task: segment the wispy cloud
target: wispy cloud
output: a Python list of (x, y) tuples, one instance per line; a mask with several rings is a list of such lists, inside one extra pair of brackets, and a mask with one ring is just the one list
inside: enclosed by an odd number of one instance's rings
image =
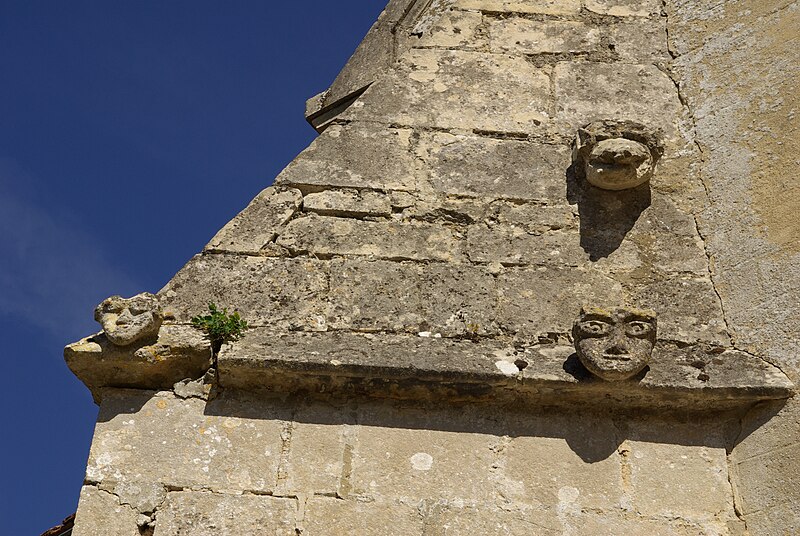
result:
[(34, 196), (25, 193), (34, 179), (11, 160), (0, 156), (0, 267), (0, 315), (28, 322), (67, 343), (96, 329), (91, 315), (94, 305), (111, 293), (134, 293), (138, 287), (132, 278), (106, 258), (89, 232), (79, 228), (62, 216), (51, 213), (36, 203)]

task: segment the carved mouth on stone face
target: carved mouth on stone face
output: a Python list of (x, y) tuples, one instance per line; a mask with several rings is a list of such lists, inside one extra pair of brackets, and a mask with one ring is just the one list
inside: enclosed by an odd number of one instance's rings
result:
[(605, 353), (601, 356), (606, 360), (627, 362), (632, 361), (633, 357), (629, 354), (617, 354)]

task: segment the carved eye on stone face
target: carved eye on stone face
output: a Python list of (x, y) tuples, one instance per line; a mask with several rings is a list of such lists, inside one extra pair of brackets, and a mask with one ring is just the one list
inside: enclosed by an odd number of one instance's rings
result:
[(631, 321), (626, 324), (626, 334), (630, 336), (637, 337), (646, 337), (650, 335), (654, 329), (652, 325), (648, 322), (642, 321)]
[(611, 327), (609, 323), (598, 320), (589, 320), (579, 323), (579, 328), (585, 336), (594, 337), (607, 335), (610, 331)]

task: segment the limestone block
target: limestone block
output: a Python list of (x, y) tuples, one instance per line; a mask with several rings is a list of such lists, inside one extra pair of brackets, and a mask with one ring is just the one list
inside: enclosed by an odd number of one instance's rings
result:
[(580, 63), (559, 63), (555, 69), (557, 115), (560, 131), (566, 135), (574, 132), (592, 122), (606, 119), (638, 121), (651, 128), (663, 130), (669, 140), (676, 135), (676, 124), (683, 112), (675, 86), (668, 75), (651, 65), (615, 64), (584, 62)]
[(468, 49), (480, 48), (483, 44), (483, 34), (479, 31), (482, 23), (482, 14), (475, 12), (449, 10), (436, 20), (415, 46), (420, 47), (434, 47)]
[(327, 290), (327, 265), (319, 260), (249, 257), (236, 255), (210, 254), (196, 256), (174, 277), (160, 293), (165, 309), (169, 309), (179, 322), (188, 322), (192, 316), (206, 313), (209, 301), (230, 311), (237, 310), (252, 326), (265, 325), (290, 329), (325, 330), (325, 294)]
[(289, 432), (289, 448), (285, 469), (285, 481), (279, 483), (287, 494), (304, 493), (308, 495), (319, 494), (334, 495), (339, 492), (343, 469), (343, 457), (345, 450), (345, 433), (344, 426), (340, 424), (345, 417), (340, 409), (324, 406), (312, 406), (298, 407)]
[(571, 15), (579, 13), (581, 6), (580, 0), (456, 0), (454, 6), (463, 9), (471, 9), (492, 12), (543, 14), (552, 15)]
[(436, 133), (420, 139), (419, 152), (430, 174), (430, 183), (434, 190), (450, 194), (563, 203), (566, 196), (566, 172), (571, 164), (571, 151), (567, 146), (536, 144), (528, 142)]
[(351, 329), (368, 331), (430, 332), (444, 337), (470, 333), (485, 335), (495, 333), (494, 320), (496, 297), (494, 279), (485, 268), (436, 264), (425, 265), (406, 263), (351, 261), (336, 261), (332, 264), (330, 302), (330, 324), (333, 329)]
[(754, 457), (738, 462), (736, 466), (737, 475), (743, 484), (736, 486), (741, 497), (743, 510), (746, 515), (779, 507), (784, 504), (796, 502), (800, 494), (797, 490), (796, 483), (800, 477), (800, 444), (771, 448), (764, 444), (766, 452)]
[(439, 506), (431, 513), (426, 516), (426, 536), (506, 536), (533, 534), (545, 536), (561, 536), (563, 533), (557, 517), (552, 511), (540, 510), (530, 508), (517, 511), (509, 511), (501, 509), (481, 508), (477, 507)]
[(441, 194), (432, 195), (426, 192), (414, 200), (401, 214), (400, 219), (415, 219), (423, 221), (450, 224), (471, 224), (483, 220), (486, 213), (486, 205), (483, 199), (464, 199), (454, 198)]
[(513, 436), (505, 450), (505, 457), (502, 473), (501, 487), (503, 496), (515, 503), (527, 504), (533, 507), (551, 510), (567, 508), (610, 511), (620, 508), (623, 497), (620, 457), (617, 453), (614, 424), (610, 419), (591, 416), (551, 414), (519, 417), (512, 428)]
[(274, 490), (281, 448), (281, 424), (275, 411), (264, 408), (257, 419), (246, 419), (227, 415), (253, 414), (251, 402), (232, 399), (217, 399), (208, 403), (198, 399), (179, 399), (167, 394), (155, 396), (146, 392), (121, 391), (105, 394), (88, 461), (87, 480), (120, 487), (121, 483), (141, 485), (145, 482), (158, 483), (172, 487), (194, 487), (265, 492)]
[(84, 486), (81, 491), (78, 509), (72, 534), (76, 536), (140, 536), (137, 520), (138, 513), (128, 505), (121, 505), (115, 496), (107, 492), (101, 491), (92, 486)]
[(220, 230), (205, 247), (205, 251), (219, 251), (256, 254), (268, 243), (274, 240), (280, 227), (289, 221), (302, 204), (302, 194), (298, 189), (270, 187), (261, 192), (246, 208)]
[(155, 536), (261, 536), (266, 534), (278, 536), (296, 536), (296, 500), (262, 496), (241, 496), (199, 492), (176, 492), (169, 494), (165, 506), (158, 514), (156, 524)]
[(339, 117), (346, 120), (377, 121), (385, 123), (412, 126), (519, 133), (543, 131), (542, 124), (550, 122), (553, 103), (548, 69), (536, 67), (523, 58), (473, 52), (425, 49), (412, 49), (400, 59), (396, 70), (371, 86), (358, 101)]
[(531, 234), (520, 228), (508, 226), (492, 226), (476, 225), (470, 227), (467, 237), (467, 254), (472, 262), (481, 263), (498, 262), (506, 266), (523, 265), (554, 266), (579, 266), (586, 256), (579, 243), (579, 237), (577, 233), (553, 232), (540, 235)]
[(585, 0), (585, 5), (588, 10), (603, 15), (608, 15), (618, 17), (645, 17), (660, 16), (661, 12), (662, 4), (660, 0)]
[(498, 291), (499, 295), (498, 322), (504, 329), (522, 336), (536, 336), (551, 333), (566, 333), (571, 331), (573, 323), (580, 308), (585, 302), (602, 303), (622, 303), (622, 286), (605, 275), (591, 269), (557, 268), (542, 267), (537, 269), (524, 269), (510, 270), (498, 276)]
[(710, 422), (666, 422), (638, 420), (626, 423), (629, 428), (626, 432), (628, 439), (620, 449), (627, 450), (626, 461), (630, 466), (631, 504), (636, 513), (648, 517), (672, 517), (700, 523), (720, 519), (735, 519), (732, 490), (729, 480), (725, 435), (720, 427)]
[(766, 536), (783, 536), (789, 534), (797, 534), (800, 530), (800, 505), (796, 501), (784, 503), (772, 509), (745, 516), (746, 522), (751, 535), (756, 534)]
[[(492, 498), (491, 468), (496, 456), (491, 448), (495, 440), (488, 434), (452, 430), (449, 425), (453, 418), (445, 413), (409, 410), (402, 411), (384, 406), (362, 406), (359, 410), (359, 424), (357, 428), (352, 470), (353, 493), (376, 498), (398, 498), (414, 503), (421, 500), (440, 500), (474, 502), (485, 502)], [(393, 422), (403, 424), (399, 427), (386, 426)], [(481, 429), (475, 425), (472, 430)]]
[(308, 253), (321, 257), (328, 257), (336, 255), (354, 255), (399, 260), (434, 260), (448, 262), (458, 262), (463, 260), (462, 246), (450, 228), (422, 223), (371, 222), (351, 219), (320, 217), (312, 215), (293, 220), (285, 229), (276, 243), (295, 253)]
[(730, 341), (719, 299), (709, 277), (683, 276), (675, 277), (645, 285), (626, 285), (626, 292), (629, 304), (636, 307), (654, 310), (658, 315), (659, 338), (687, 342), (695, 342), (700, 341), (713, 343), (723, 346), (728, 346)]
[(518, 17), (493, 19), (489, 25), (490, 51), (497, 53), (548, 54), (585, 53), (599, 51), (605, 33), (598, 27), (575, 21), (539, 21)]
[(386, 217), (391, 215), (392, 209), (389, 196), (378, 192), (351, 190), (327, 190), (322, 192), (309, 194), (303, 198), (303, 211), (312, 212), (322, 215), (344, 217), (354, 217), (358, 218), (367, 216)]
[(97, 486), (101, 491), (105, 491), (111, 493), (116, 496), (120, 504), (129, 506), (138, 513), (142, 513), (149, 514), (157, 510), (161, 505), (166, 497), (167, 493), (163, 485), (155, 482), (117, 481), (102, 482)]
[(487, 223), (511, 226), (522, 229), (528, 233), (535, 235), (542, 234), (548, 231), (572, 231), (577, 229), (579, 224), (578, 215), (574, 207), (569, 205), (542, 206), (530, 203), (518, 203), (503, 201), (497, 201), (489, 205), (486, 217)]
[(276, 178), (276, 184), (301, 187), (328, 187), (412, 190), (416, 188), (415, 162), (410, 149), (412, 131), (405, 129), (385, 128), (380, 126), (354, 125), (331, 125)]
[(413, 506), (396, 502), (380, 502), (349, 500), (321, 497), (314, 497), (307, 502), (303, 524), (304, 530), (302, 534), (310, 536), (339, 536), (352, 535), (375, 536), (422, 536), (423, 532), (422, 518)]
[(618, 54), (621, 62), (645, 64), (671, 61), (672, 57), (669, 51), (666, 27), (666, 21), (662, 19), (628, 19), (609, 26), (610, 32), (609, 42), (614, 45), (614, 52)]

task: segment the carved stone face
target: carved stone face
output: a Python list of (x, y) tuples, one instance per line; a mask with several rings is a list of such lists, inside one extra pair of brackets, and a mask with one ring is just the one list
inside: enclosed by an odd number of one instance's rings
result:
[(656, 316), (654, 312), (622, 308), (608, 310), (597, 308), (583, 308), (579, 319), (574, 323), (573, 333), (577, 354), (583, 365), (595, 375), (605, 380), (614, 381), (626, 380), (638, 374), (648, 365), (656, 339)]
[(139, 340), (157, 335), (163, 320), (162, 311), (158, 300), (153, 294), (143, 293), (127, 299), (119, 296), (111, 296), (98, 305), (95, 311), (95, 320), (101, 324), (106, 335), (110, 342), (118, 346), (127, 346)]
[(590, 184), (599, 188), (618, 191), (633, 188), (645, 183), (651, 179), (663, 150), (659, 136), (648, 131), (644, 125), (632, 122), (601, 121), (587, 126), (579, 131), (575, 146), (577, 163), (582, 173)]

